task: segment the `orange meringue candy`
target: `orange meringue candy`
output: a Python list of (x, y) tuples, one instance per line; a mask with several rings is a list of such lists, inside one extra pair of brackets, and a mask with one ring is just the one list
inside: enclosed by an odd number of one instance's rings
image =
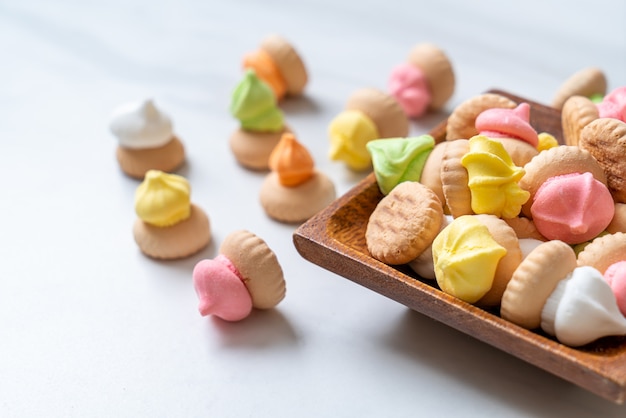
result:
[(243, 69), (253, 69), (257, 76), (268, 84), (272, 89), (277, 99), (280, 100), (286, 95), (288, 87), (286, 82), (281, 73), (279, 68), (272, 58), (269, 53), (262, 49), (245, 55), (243, 59)]
[(269, 166), (271, 170), (277, 173), (280, 184), (289, 187), (294, 187), (302, 184), (314, 176), (314, 162), (309, 152), (296, 138), (292, 133), (284, 133), (280, 141), (269, 156)]

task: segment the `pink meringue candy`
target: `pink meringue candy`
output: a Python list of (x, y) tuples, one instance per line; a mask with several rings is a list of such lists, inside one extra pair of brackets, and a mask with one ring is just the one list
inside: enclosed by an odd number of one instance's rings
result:
[(418, 117), (425, 113), (431, 101), (431, 95), (426, 77), (424, 73), (420, 68), (408, 63), (404, 63), (397, 66), (393, 69), (388, 82), (388, 90), (391, 95), (395, 97), (407, 116), (412, 117)]
[(617, 303), (621, 313), (626, 317), (626, 260), (622, 261), (619, 261), (610, 265), (604, 273), (604, 277), (614, 293)]
[(616, 300), (610, 287), (598, 270), (589, 266), (576, 267), (569, 276), (559, 282), (544, 305), (541, 316), (541, 328), (547, 333), (556, 337), (559, 342), (572, 347), (582, 346), (603, 337), (610, 336), (626, 335), (626, 319), (619, 310)]
[(388, 93), (395, 98), (407, 117), (413, 118), (421, 116), (428, 110), (436, 111), (442, 108), (455, 91), (455, 76), (452, 63), (444, 51), (432, 43), (424, 42), (416, 45), (410, 50), (406, 62), (395, 67), (392, 71), (388, 80)]
[(228, 321), (238, 321), (248, 316), (252, 309), (252, 298), (244, 283), (243, 279), (236, 268), (228, 258), (221, 254), (212, 260), (203, 260), (197, 263), (194, 268), (193, 275), (194, 286), (200, 300), (198, 309), (202, 316), (214, 315)]
[(604, 97), (602, 101), (596, 105), (599, 113), (599, 118), (614, 118), (626, 122), (626, 85), (615, 89)]
[(534, 128), (529, 124), (530, 116), (530, 105), (527, 103), (520, 103), (515, 109), (497, 108), (493, 108), (485, 110), (478, 115), (475, 121), (475, 126), (479, 134), (492, 138), (512, 138), (524, 141), (536, 148), (539, 143), (538, 134)]
[(560, 240), (570, 244), (578, 244), (593, 239), (607, 227), (613, 218), (615, 207), (613, 199), (607, 187), (594, 178), (593, 174), (589, 172), (573, 173), (555, 176), (550, 178), (541, 185), (535, 194), (531, 208), (532, 218), (538, 231), (547, 238)]
[(229, 234), (220, 247), (220, 254), (214, 259), (203, 260), (197, 263), (193, 270), (193, 282), (196, 293), (199, 299), (199, 311), (202, 316), (214, 315), (228, 321), (238, 321), (247, 317), (251, 312), (253, 308), (262, 309), (270, 309), (277, 305), (285, 296), (285, 283), (282, 269), (275, 255), (263, 240), (248, 231), (242, 230)]

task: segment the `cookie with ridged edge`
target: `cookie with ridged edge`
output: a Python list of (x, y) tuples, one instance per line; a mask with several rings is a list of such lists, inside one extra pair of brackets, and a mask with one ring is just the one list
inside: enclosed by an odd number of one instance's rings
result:
[(595, 268), (603, 274), (609, 266), (619, 261), (626, 261), (626, 233), (620, 232), (602, 235), (596, 238), (583, 249), (578, 255), (578, 266), (590, 266)]
[(500, 259), (496, 268), (492, 285), (488, 292), (479, 300), (475, 304), (479, 306), (488, 307), (492, 307), (500, 305), (503, 293), (515, 270), (521, 262), (523, 257), (517, 236), (514, 230), (502, 219), (494, 215), (482, 214), (474, 215), (482, 224), (486, 226), (494, 240), (501, 246), (506, 249), (506, 254)]
[(142, 252), (152, 258), (169, 260), (172, 259), (182, 259), (197, 253), (209, 244), (211, 237), (211, 231), (209, 218), (201, 208), (192, 203), (189, 217), (182, 221), (171, 226), (164, 227), (160, 227), (149, 224), (138, 218), (135, 222), (133, 228), (134, 239)]
[(604, 171), (589, 151), (573, 146), (558, 146), (543, 151), (536, 156), (528, 163), (524, 167), (525, 173), (519, 182), (519, 186), (530, 193), (529, 199), (522, 207), (522, 212), (527, 218), (532, 218), (531, 212), (532, 202), (537, 191), (545, 181), (552, 177), (565, 174), (590, 172), (596, 180), (606, 185), (607, 181)]
[(446, 147), (448, 143), (444, 141), (444, 142), (437, 143), (429, 155), (422, 170), (421, 176), (419, 182), (433, 190), (441, 202), (444, 206), (444, 211), (446, 211), (445, 206), (445, 198), (443, 192), (441, 177), (441, 167)]
[(373, 88), (363, 88), (354, 92), (349, 98), (345, 106), (345, 110), (356, 110), (360, 111), (372, 120), (377, 129), (380, 138), (406, 137), (409, 132), (409, 120), (402, 108), (395, 98), (389, 94), (381, 90)]
[(229, 144), (235, 158), (240, 165), (253, 170), (265, 170), (269, 169), (268, 161), (271, 153), (280, 140), (283, 134), (292, 130), (286, 126), (278, 132), (257, 132), (245, 130), (240, 128), (234, 131), (229, 140)]
[(463, 102), (455, 108), (448, 118), (446, 129), (446, 140), (468, 139), (478, 134), (475, 124), (475, 120), (479, 114), (488, 109), (495, 108), (505, 108), (512, 109), (518, 106), (516, 102), (508, 98), (498, 94), (492, 93), (486, 93), (472, 97)]
[(261, 206), (270, 217), (278, 221), (286, 223), (299, 223), (307, 220), (330, 204), (336, 197), (336, 192), (334, 184), (328, 176), (316, 170), (312, 177), (300, 185), (293, 187), (281, 185), (277, 172), (270, 172), (262, 183), (259, 195)]
[(594, 67), (589, 67), (576, 72), (563, 82), (557, 91), (552, 101), (552, 106), (558, 109), (562, 109), (566, 101), (571, 97), (577, 95), (579, 96), (590, 97), (594, 95), (605, 95), (607, 88), (607, 80), (602, 70)]
[(251, 296), (253, 307), (259, 309), (269, 309), (275, 307), (286, 295), (286, 286), (282, 269), (276, 256), (264, 240), (247, 230), (239, 230), (230, 233), (221, 244), (219, 252), (228, 258), (237, 269), (243, 281)]
[(432, 190), (418, 182), (407, 181), (399, 184), (387, 195), (381, 199), (369, 218), (365, 233), (367, 247), (372, 257), (387, 264), (395, 265), (408, 263), (416, 258), (430, 245), (440, 229), (444, 214), (441, 203)]
[(579, 142), (579, 147), (590, 152), (592, 156), (596, 159), (606, 175), (608, 187), (615, 201), (621, 203), (626, 203), (626, 123), (614, 118), (599, 118), (586, 125), (582, 130)]
[(415, 46), (409, 53), (407, 61), (422, 70), (426, 78), (431, 96), (430, 109), (437, 110), (443, 107), (450, 98), (454, 92), (455, 86), (455, 77), (452, 64), (446, 54), (439, 48), (433, 44), (429, 43), (422, 43)]
[(263, 39), (260, 46), (272, 59), (278, 68), (287, 86), (287, 93), (291, 95), (301, 95), (308, 81), (308, 74), (304, 63), (301, 57), (292, 45), (285, 39), (278, 35), (270, 35)]
[(578, 146), (581, 133), (584, 127), (594, 120), (599, 118), (599, 112), (597, 106), (588, 98), (581, 96), (572, 96), (564, 103), (561, 113), (561, 123), (565, 145)]
[(573, 249), (566, 243), (556, 240), (551, 240), (541, 244), (528, 254), (514, 272), (502, 296), (500, 311), (501, 317), (527, 329), (536, 329), (540, 327), (542, 311), (546, 301), (561, 280), (565, 278), (577, 267), (576, 256)]
[(469, 177), (467, 170), (461, 163), (462, 158), (469, 150), (469, 140), (465, 139), (457, 139), (459, 140), (449, 141), (444, 151), (440, 171), (442, 185), (442, 189), (445, 199), (445, 204), (453, 218), (474, 213), (471, 207), (471, 191), (468, 185)]
[(169, 173), (173, 172), (181, 166), (185, 160), (185, 152), (183, 144), (175, 135), (171, 140), (162, 146), (154, 148), (130, 148), (118, 146), (116, 152), (116, 157), (123, 172), (129, 176), (138, 179), (143, 179), (147, 171), (154, 169)]

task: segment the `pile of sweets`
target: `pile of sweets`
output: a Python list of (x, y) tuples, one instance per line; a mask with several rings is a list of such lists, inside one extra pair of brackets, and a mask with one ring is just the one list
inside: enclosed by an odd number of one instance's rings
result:
[(448, 120), (445, 139), (438, 143), (429, 135), (372, 140), (365, 145), (371, 156), (376, 180), (383, 196), (370, 216), (365, 233), (367, 248), (373, 258), (391, 265), (407, 264), (423, 278), (435, 280), (441, 290), (466, 302), (487, 309), (499, 309), (503, 318), (530, 330), (541, 329), (565, 345), (582, 346), (605, 336), (626, 335), (626, 158), (626, 124), (622, 119), (626, 95), (621, 88), (594, 104), (600, 112), (612, 112), (583, 126), (578, 145), (559, 145), (551, 133), (537, 132), (530, 122), (530, 106), (497, 94), (488, 93), (472, 97), (455, 108)]

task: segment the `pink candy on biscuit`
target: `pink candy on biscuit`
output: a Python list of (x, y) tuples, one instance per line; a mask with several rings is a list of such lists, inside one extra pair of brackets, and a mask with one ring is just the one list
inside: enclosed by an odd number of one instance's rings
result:
[(523, 140), (536, 148), (538, 145), (538, 135), (536, 131), (529, 123), (530, 115), (530, 107), (528, 103), (522, 103), (513, 109), (495, 108), (487, 109), (478, 115), (475, 122), (475, 126), (480, 134), (492, 138), (513, 138)]
[(193, 283), (199, 299), (199, 311), (202, 316), (214, 315), (228, 321), (238, 321), (248, 316), (252, 309), (252, 299), (237, 270), (230, 260), (223, 255), (218, 255), (214, 260), (203, 260), (196, 264), (193, 271)]

